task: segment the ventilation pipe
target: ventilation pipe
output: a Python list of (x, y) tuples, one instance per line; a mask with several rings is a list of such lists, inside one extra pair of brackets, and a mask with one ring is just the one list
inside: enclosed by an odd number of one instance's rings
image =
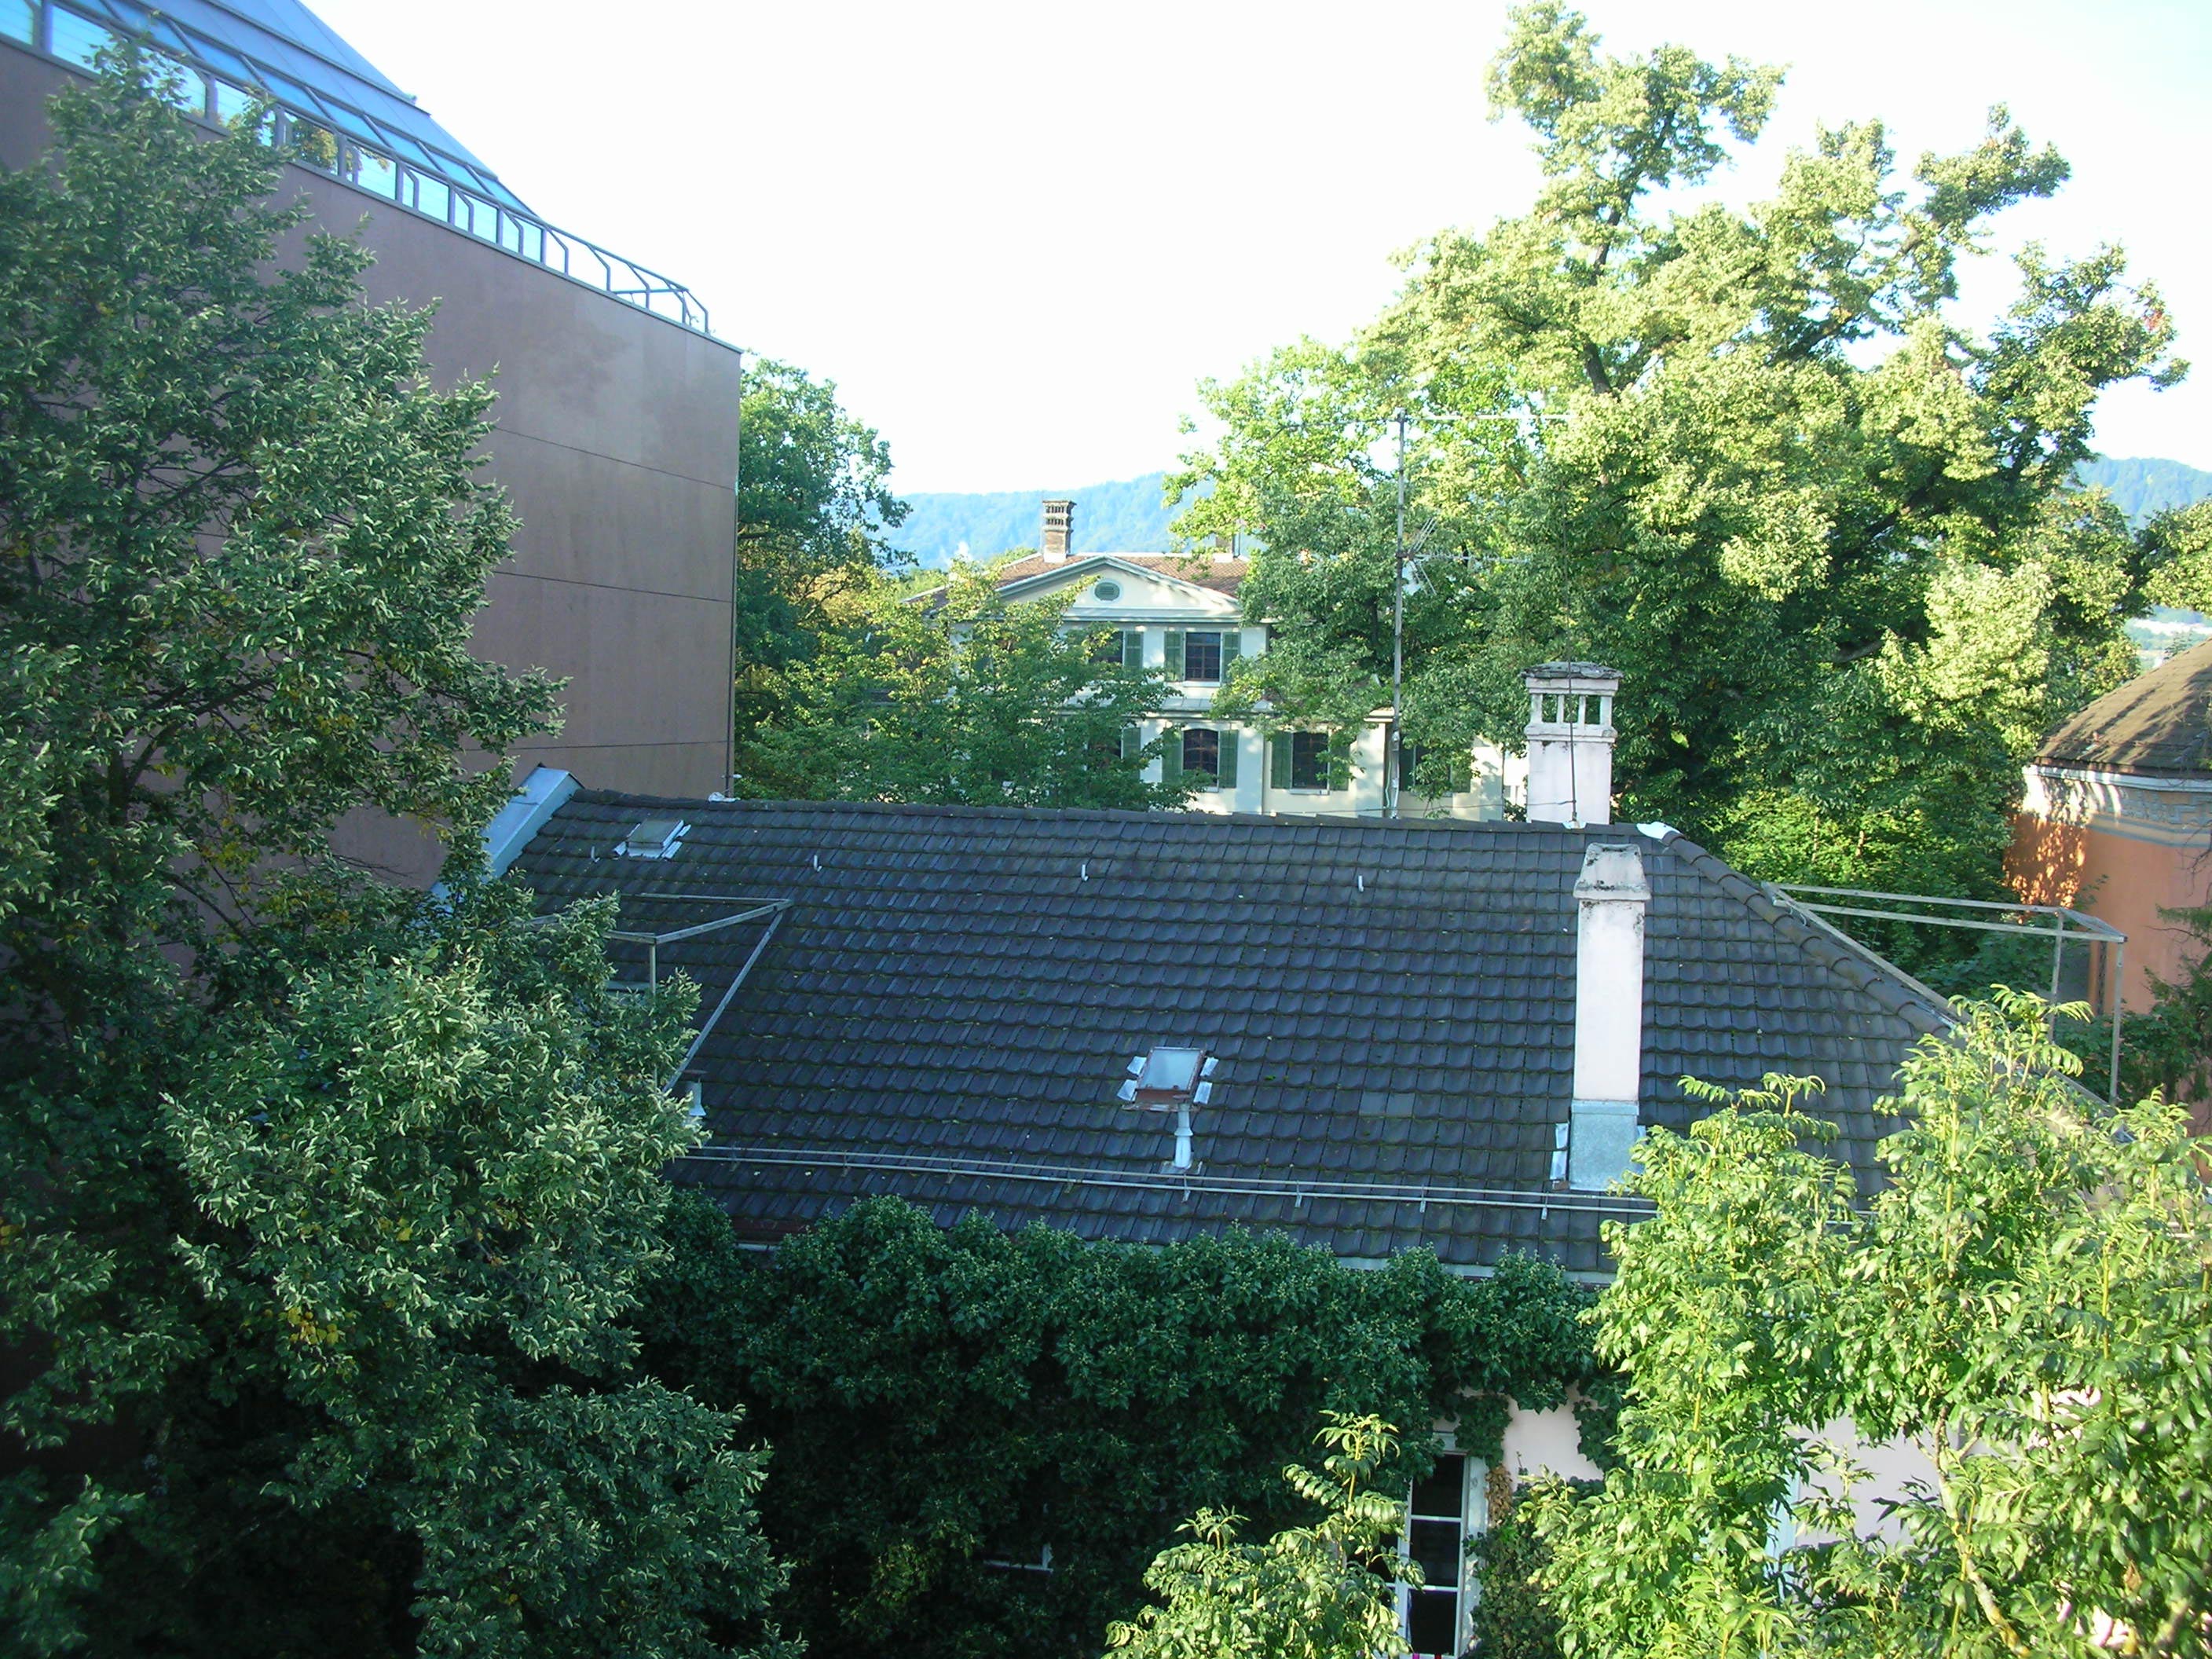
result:
[(1612, 757), (1616, 733), (1611, 720), (1613, 702), (1622, 678), (1616, 671), (1592, 662), (1552, 662), (1529, 668), (1522, 676), (1532, 701), (1527, 734), (1528, 761), (1527, 813), (1528, 820), (1577, 827), (1612, 823)]
[(1574, 1057), (1567, 1182), (1575, 1190), (1602, 1191), (1628, 1172), (1638, 1134), (1642, 1054), (1645, 917), (1650, 895), (1639, 850), (1634, 844), (1598, 843), (1589, 846), (1574, 892), (1578, 905)]

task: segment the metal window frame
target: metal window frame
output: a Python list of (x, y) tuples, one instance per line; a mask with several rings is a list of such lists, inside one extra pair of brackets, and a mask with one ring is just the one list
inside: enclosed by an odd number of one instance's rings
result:
[[(440, 163), (425, 169), (400, 153), (398, 143), (356, 142), (362, 134), (384, 131), (368, 114), (320, 89), (297, 83), (305, 98), (287, 101), (268, 91), (272, 82), (295, 82), (295, 76), (269, 70), (244, 53), (225, 47), (221, 54), (243, 64), (264, 84), (242, 89), (270, 102), (282, 131), (301, 119), (331, 132), (335, 163), (328, 167), (301, 155), (287, 158), (319, 173), (363, 190), (380, 203), (454, 228), (478, 241), (707, 337), (715, 337), (708, 309), (684, 284), (508, 205), (501, 198), (513, 196), (489, 176), (410, 135), (407, 143)], [(204, 86), (201, 108), (184, 112), (204, 125), (222, 126), (214, 112), (218, 78), (236, 88), (238, 71), (216, 64), (195, 32), (172, 25), (171, 32), (185, 45), (181, 52), (143, 30), (132, 31), (97, 0), (35, 0), (33, 40), (25, 48), (76, 73), (86, 73), (86, 66), (52, 51), (53, 14), (59, 10), (191, 71)], [(393, 164), (397, 176), (392, 197), (356, 183), (345, 166), (348, 149), (365, 149)], [(441, 218), (407, 201), (409, 174), (434, 182), (447, 191), (447, 213)], [(492, 234), (483, 236), (459, 217), (454, 196), (465, 190), (492, 210)]]

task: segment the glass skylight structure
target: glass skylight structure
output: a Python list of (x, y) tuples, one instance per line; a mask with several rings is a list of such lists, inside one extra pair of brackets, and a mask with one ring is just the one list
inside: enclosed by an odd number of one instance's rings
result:
[(125, 0), (0, 0), (0, 36), (82, 69), (125, 37), (141, 40), (173, 63), (182, 74), (177, 100), (188, 113), (211, 123), (228, 123), (264, 97), (276, 106), (269, 137), (297, 145), (301, 163), (702, 333), (710, 332), (707, 311), (684, 286), (541, 221), (483, 163), (297, 0), (165, 0), (156, 9)]

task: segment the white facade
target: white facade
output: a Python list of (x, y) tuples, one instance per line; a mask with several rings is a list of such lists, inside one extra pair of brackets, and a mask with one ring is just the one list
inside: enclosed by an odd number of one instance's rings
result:
[[(1132, 659), (1156, 672), (1169, 673), (1171, 650), (1182, 657), (1186, 673), (1170, 678), (1170, 695), (1155, 716), (1141, 723), (1140, 738), (1148, 744), (1167, 730), (1217, 733), (1213, 748), (1221, 757), (1210, 771), (1194, 766), (1202, 785), (1185, 803), (1188, 811), (1280, 815), (1382, 816), (1384, 812), (1389, 710), (1376, 709), (1350, 741), (1347, 775), (1334, 787), (1321, 734), (1276, 733), (1274, 741), (1255, 723), (1217, 719), (1210, 713), (1214, 696), (1234, 660), (1265, 653), (1267, 628), (1245, 622), (1234, 596), (1127, 557), (1103, 554), (1074, 556), (1003, 585), (1009, 599), (1061, 599), (1079, 589), (1066, 611), (1070, 626), (1085, 629), (1112, 627), (1133, 638)], [(1433, 799), (1405, 793), (1401, 814), (1497, 820), (1525, 792), (1526, 763), (1492, 745), (1475, 745), (1466, 789)], [(1158, 782), (1166, 763), (1155, 760), (1147, 768), (1146, 780)]]

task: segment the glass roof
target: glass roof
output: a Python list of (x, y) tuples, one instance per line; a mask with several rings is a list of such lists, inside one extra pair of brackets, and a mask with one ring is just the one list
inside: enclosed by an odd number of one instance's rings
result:
[(238, 75), (312, 114), (319, 110), (342, 129), (413, 157), (424, 151), (436, 172), (513, 207), (524, 206), (484, 164), (320, 19), (295, 0), (161, 0), (150, 9), (134, 0), (69, 0), (86, 12), (105, 12), (129, 33), (150, 30), (157, 40), (180, 37), (185, 53), (221, 71)]

